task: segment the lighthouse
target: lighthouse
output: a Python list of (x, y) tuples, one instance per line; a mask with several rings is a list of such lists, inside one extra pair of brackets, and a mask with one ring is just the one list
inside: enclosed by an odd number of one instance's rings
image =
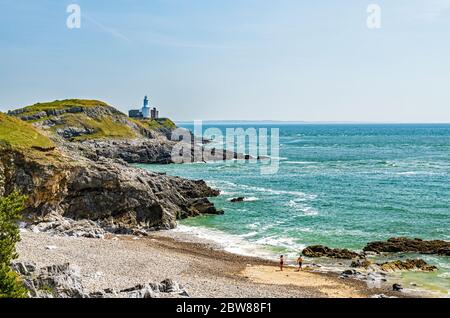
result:
[(146, 119), (150, 118), (150, 110), (149, 101), (147, 96), (145, 96), (144, 99), (143, 106), (141, 110), (142, 117)]
[(145, 96), (144, 99), (142, 108), (129, 110), (129, 116), (130, 118), (141, 119), (158, 119), (159, 117), (159, 112), (156, 107), (151, 108), (149, 101), (148, 96)]

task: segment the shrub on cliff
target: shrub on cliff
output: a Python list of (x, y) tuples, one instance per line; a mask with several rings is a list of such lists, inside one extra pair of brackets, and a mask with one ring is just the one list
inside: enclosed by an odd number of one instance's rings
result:
[(21, 217), (21, 212), (24, 207), (25, 197), (20, 195), (18, 192), (14, 192), (8, 196), (0, 198), (0, 298), (21, 298), (26, 297), (27, 293), (26, 289), (23, 286), (18, 275), (11, 269), (11, 263), (17, 256), (15, 245), (20, 239), (19, 227), (18, 223)]

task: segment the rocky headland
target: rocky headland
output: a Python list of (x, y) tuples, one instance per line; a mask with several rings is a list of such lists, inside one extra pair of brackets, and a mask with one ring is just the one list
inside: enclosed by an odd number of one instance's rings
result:
[[(205, 214), (221, 214), (207, 198), (220, 194), (201, 180), (197, 181), (168, 176), (132, 167), (127, 163), (169, 163), (171, 152), (175, 142), (170, 140), (170, 132), (176, 128), (170, 120), (142, 121), (131, 119), (107, 104), (98, 101), (78, 100), (68, 100), (34, 105), (0, 115), (0, 195), (7, 195), (16, 189), (28, 197), (25, 210), (26, 222), (30, 225), (63, 222), (66, 234), (74, 220), (95, 222), (95, 226), (108, 232), (119, 233), (131, 233), (141, 230), (169, 229), (175, 227), (178, 219)], [(88, 224), (75, 223), (77, 227)], [(62, 228), (60, 224), (52, 228)], [(60, 218), (66, 218), (65, 224)], [(101, 232), (96, 228), (95, 233)]]

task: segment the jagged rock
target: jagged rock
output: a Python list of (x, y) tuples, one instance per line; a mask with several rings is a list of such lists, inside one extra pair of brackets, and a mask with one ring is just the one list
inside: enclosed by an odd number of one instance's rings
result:
[(14, 263), (13, 267), (21, 276), (25, 286), (29, 292), (29, 296), (33, 298), (83, 298), (87, 297), (84, 291), (81, 281), (81, 277), (78, 270), (68, 264), (50, 266), (39, 269), (32, 263)]
[(218, 214), (220, 214), (219, 215), (224, 213), (223, 210), (218, 210), (212, 205), (208, 199), (204, 198), (199, 198), (201, 199), (195, 199), (190, 202), (191, 208), (196, 210), (200, 216), (200, 214)]
[(229, 201), (233, 203), (243, 202), (245, 199), (245, 197), (237, 197), (239, 198), (234, 198)]
[(411, 239), (403, 237), (398, 238), (391, 238), (385, 242), (380, 241), (368, 243), (364, 249), (364, 251), (370, 251), (379, 253), (386, 252), (394, 253), (397, 252), (412, 252), (424, 254), (434, 254), (445, 255), (450, 256), (450, 242), (439, 240), (432, 240), (428, 241), (419, 239)]
[(45, 232), (49, 234), (56, 235), (74, 237), (99, 238), (104, 238), (106, 232), (100, 225), (93, 221), (89, 220), (82, 220), (76, 221), (54, 213), (47, 216), (40, 222), (32, 224), (28, 226), (31, 231), (37, 233), (41, 232)]
[(342, 259), (352, 259), (360, 256), (359, 255), (359, 254), (355, 252), (351, 251), (347, 249), (332, 249), (328, 247), (320, 245), (315, 245), (317, 246), (310, 246), (305, 248), (302, 253), (304, 256), (311, 257), (326, 257)]
[(15, 262), (12, 267), (21, 277), (25, 286), (29, 292), (29, 297), (34, 298), (146, 298), (175, 297), (189, 297), (187, 291), (179, 284), (170, 279), (167, 279), (158, 284), (154, 283), (149, 283), (118, 291), (114, 289), (107, 289), (98, 292), (86, 293), (83, 285), (79, 269), (74, 267), (69, 264), (48, 266), (43, 268), (38, 268), (35, 264), (27, 262)]
[(409, 259), (405, 261), (395, 260), (397, 261), (386, 262), (381, 264), (377, 264), (380, 268), (382, 270), (386, 272), (401, 271), (418, 271), (431, 272), (437, 270), (438, 267), (427, 264), (423, 259), (417, 259), (413, 260)]
[(57, 134), (63, 137), (63, 138), (70, 139), (72, 138), (95, 133), (95, 130), (94, 130), (90, 128), (82, 127), (84, 128), (72, 127), (67, 127), (63, 129), (58, 129), (56, 130)]

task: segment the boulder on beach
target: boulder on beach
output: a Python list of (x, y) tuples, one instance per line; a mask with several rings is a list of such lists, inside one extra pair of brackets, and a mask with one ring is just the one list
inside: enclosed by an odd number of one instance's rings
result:
[(399, 284), (393, 284), (393, 291), (401, 292), (403, 289), (403, 287)]
[(359, 257), (359, 254), (355, 252), (351, 251), (347, 249), (332, 249), (328, 247), (320, 245), (315, 245), (317, 246), (310, 246), (305, 248), (302, 253), (304, 256), (311, 257), (327, 257), (341, 259), (351, 259)]
[(368, 243), (364, 249), (365, 252), (374, 252), (378, 253), (387, 252), (391, 253), (400, 252), (412, 252), (424, 254), (434, 254), (450, 256), (450, 242), (445, 241), (441, 240), (429, 240), (429, 241), (416, 238), (413, 239), (402, 237), (398, 238), (391, 238), (385, 242), (379, 241)]
[(352, 261), (351, 266), (353, 268), (363, 268), (368, 269), (372, 264), (372, 262), (370, 260), (366, 259), (358, 259), (354, 261)]

